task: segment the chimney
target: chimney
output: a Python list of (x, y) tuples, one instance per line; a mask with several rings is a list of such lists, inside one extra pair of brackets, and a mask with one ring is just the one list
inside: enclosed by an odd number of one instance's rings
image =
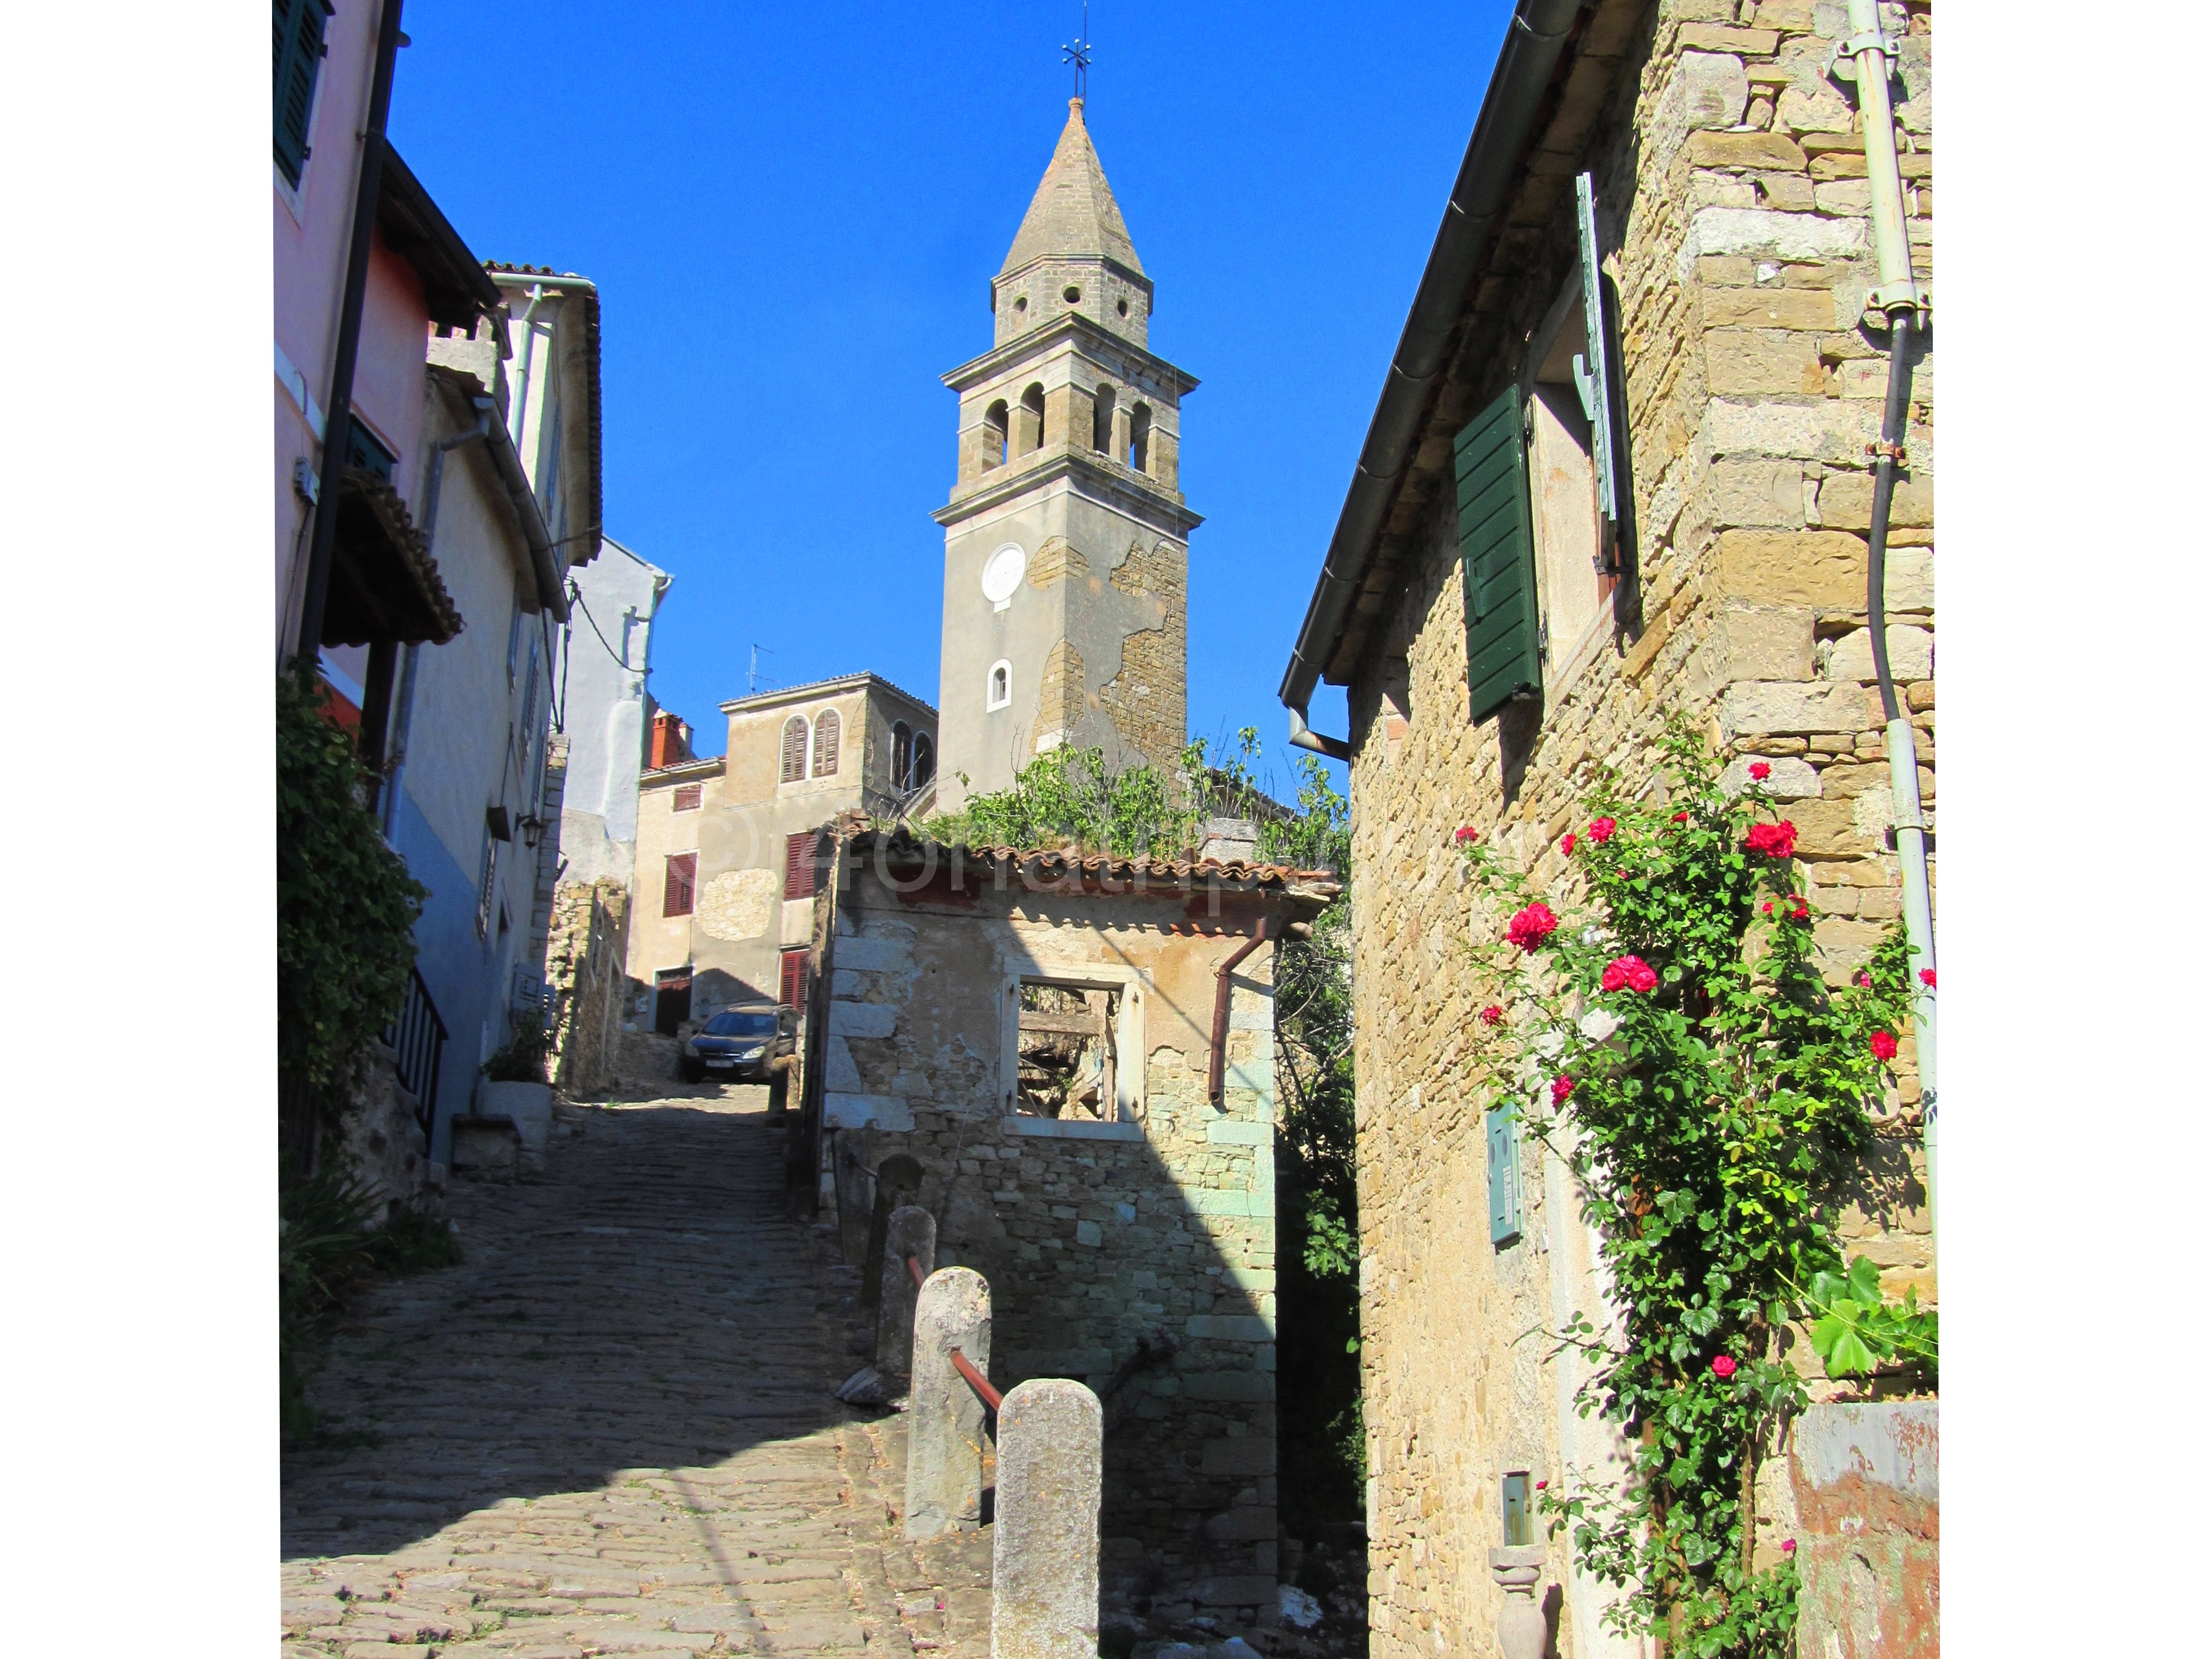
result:
[(1259, 827), (1255, 820), (1217, 817), (1206, 819), (1201, 830), (1199, 861), (1212, 860), (1225, 864), (1250, 861), (1255, 854)]
[(692, 758), (690, 747), (690, 728), (671, 711), (661, 710), (653, 716), (647, 769), (660, 769)]

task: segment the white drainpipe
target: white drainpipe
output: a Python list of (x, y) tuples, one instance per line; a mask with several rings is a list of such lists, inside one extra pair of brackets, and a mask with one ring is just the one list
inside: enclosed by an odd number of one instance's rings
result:
[(523, 334), (523, 356), (518, 372), (510, 436), (515, 447), (520, 453), (523, 430), (528, 414), (528, 402), (534, 357), (535, 331), (532, 325), (532, 315), (545, 295), (543, 283), (534, 283), (530, 290), (528, 302), (517, 322)]
[(1927, 302), (1912, 273), (1889, 84), (1897, 46), (1881, 33), (1875, 0), (1847, 0), (1849, 38), (1836, 48), (1836, 66), (1854, 65), (1869, 187), (1869, 220), (1877, 258), (1878, 284), (1867, 298), (1868, 310), (1882, 313), (1892, 332), (1891, 386), (1886, 407), (1882, 448), (1877, 449), (1877, 513), (1870, 529), (1869, 627), (1883, 702), (1895, 830), (1903, 884), (1903, 905), (1910, 951), (1908, 985), (1912, 998), (1917, 1063), (1922, 1093), (1931, 1229), (1936, 1209), (1937, 1139), (1936, 995), (1918, 977), (1936, 963), (1925, 839), (1913, 731), (1888, 673), (1881, 578), (1890, 484), (1900, 457), (1886, 447), (1902, 444), (1911, 336)]

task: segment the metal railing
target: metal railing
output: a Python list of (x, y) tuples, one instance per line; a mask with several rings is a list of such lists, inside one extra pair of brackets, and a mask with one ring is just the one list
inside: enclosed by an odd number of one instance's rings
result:
[(423, 1133), (427, 1157), (434, 1127), (439, 1079), (447, 1031), (418, 969), (410, 967), (409, 986), (398, 1016), (381, 1035), (381, 1040), (396, 1054), (400, 1084), (415, 1098), (416, 1120)]

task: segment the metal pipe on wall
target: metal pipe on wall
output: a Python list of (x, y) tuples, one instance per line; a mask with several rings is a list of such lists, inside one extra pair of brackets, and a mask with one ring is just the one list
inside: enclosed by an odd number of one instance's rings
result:
[(1889, 369), (1881, 440), (1875, 446), (1875, 487), (1869, 529), (1868, 611), (1870, 644), (1882, 708), (1892, 787), (1892, 816), (1899, 860), (1909, 952), (1908, 989), (1912, 999), (1916, 1061), (1921, 1091), (1931, 1232), (1937, 1210), (1936, 992), (1922, 976), (1934, 977), (1936, 957), (1927, 844), (1913, 728), (1899, 701), (1887, 652), (1885, 585), (1887, 524), (1909, 414), (1912, 352), (1920, 313), (1927, 303), (1911, 269), (1889, 84), (1897, 44), (1882, 34), (1875, 0), (1847, 0), (1848, 39), (1837, 48), (1837, 64), (1854, 64), (1869, 187), (1869, 215), (1879, 282), (1868, 296), (1867, 307), (1885, 316), (1890, 330)]

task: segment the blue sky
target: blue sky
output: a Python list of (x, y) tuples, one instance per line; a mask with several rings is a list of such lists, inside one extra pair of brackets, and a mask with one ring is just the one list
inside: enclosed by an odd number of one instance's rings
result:
[[(394, 142), (479, 257), (549, 264), (594, 277), (602, 291), (607, 530), (675, 575), (653, 655), (653, 693), (695, 725), (702, 752), (720, 752), (719, 702), (744, 690), (750, 645), (778, 684), (866, 668), (936, 700), (943, 538), (930, 518), (953, 480), (955, 400), (938, 377), (991, 344), (988, 290), (1063, 125), (1071, 81), (1058, 51), (1079, 26), (1076, 5), (850, 7), (413, 0), (391, 116)], [(1086, 118), (1158, 299), (1151, 344), (1202, 381), (1182, 407), (1182, 487), (1205, 521), (1191, 541), (1191, 732), (1211, 739), (1255, 724), (1279, 787), (1286, 779), (1284, 715), (1274, 694), (1497, 51), (1506, 0), (1466, 9), (1099, 5)], [(1341, 692), (1323, 687), (1316, 724), (1342, 731)]]

